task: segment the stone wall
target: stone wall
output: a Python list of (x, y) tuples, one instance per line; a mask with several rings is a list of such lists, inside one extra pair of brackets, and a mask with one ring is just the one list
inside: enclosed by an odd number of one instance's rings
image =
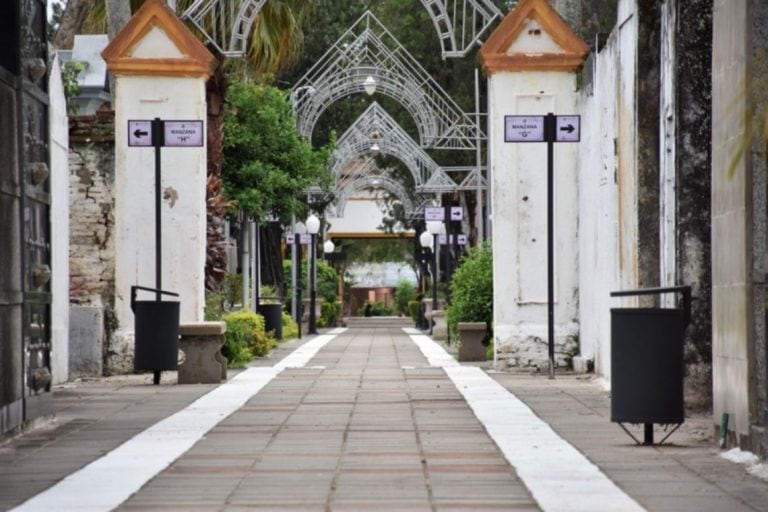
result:
[(103, 364), (109, 360), (108, 341), (113, 326), (114, 278), (115, 261), (114, 248), (114, 114), (110, 112), (101, 112), (93, 116), (70, 117), (70, 151), (69, 155), (70, 177), (70, 369), (72, 376), (99, 375), (109, 370), (109, 363), (105, 368)]
[[(608, 37), (603, 38), (584, 68), (582, 96), (582, 141), (580, 145), (579, 208), (579, 250), (580, 358), (594, 359), (596, 372), (610, 379), (610, 308), (622, 306), (653, 305), (657, 300), (621, 300), (609, 297), (612, 290), (685, 284), (693, 286), (693, 319), (686, 338), (686, 398), (688, 405), (703, 406), (709, 405), (711, 332), (709, 200), (709, 165), (710, 95), (705, 87), (710, 71), (711, 10), (703, 0), (696, 3), (668, 0), (660, 5), (648, 2), (637, 4), (623, 0), (618, 3), (616, 24)], [(676, 298), (670, 295), (660, 301), (663, 307), (676, 307)]]
[(713, 11), (712, 109), (712, 242), (713, 419), (717, 423), (722, 414), (730, 414), (728, 440), (765, 456), (768, 452), (768, 408), (766, 404), (766, 343), (765, 339), (766, 235), (765, 162), (764, 142), (744, 129), (751, 126), (761, 135), (764, 116), (755, 116), (765, 105), (765, 85), (768, 81), (768, 68), (764, 50), (768, 26), (768, 6), (760, 0), (737, 2), (716, 0)]

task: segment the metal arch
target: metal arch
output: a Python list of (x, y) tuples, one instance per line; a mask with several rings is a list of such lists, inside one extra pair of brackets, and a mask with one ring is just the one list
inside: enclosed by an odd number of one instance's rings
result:
[(378, 144), (381, 153), (390, 155), (402, 161), (410, 171), (417, 191), (421, 191), (432, 175), (439, 171), (439, 166), (431, 158), (379, 104), (374, 101), (344, 133), (338, 140), (332, 170), (337, 176), (343, 164), (364, 155), (371, 155), (371, 148), (374, 143)]
[(396, 197), (402, 204), (408, 216), (412, 215), (414, 208), (414, 203), (405, 188), (399, 182), (388, 176), (384, 175), (370, 175), (352, 180), (349, 184), (339, 191), (335, 205), (335, 209), (337, 216), (342, 217), (347, 201), (354, 194), (361, 191), (369, 189), (383, 189)]
[[(375, 187), (380, 183), (393, 184), (387, 190), (398, 198), (404, 207), (406, 219), (423, 219), (424, 207), (433, 202), (425, 195), (413, 193), (396, 180), (387, 175), (390, 171), (386, 169), (380, 169), (373, 158), (368, 157), (361, 160), (355, 160), (346, 165), (341, 175), (337, 177), (337, 189), (339, 193), (334, 203), (335, 208), (329, 211), (339, 217), (343, 217), (344, 210), (348, 199), (354, 192), (366, 188), (360, 185), (366, 180), (371, 181), (371, 186)], [(372, 182), (377, 179), (382, 180), (376, 183)]]
[[(366, 109), (338, 140), (336, 149), (333, 155), (332, 172), (340, 179), (346, 163), (364, 156), (370, 157), (373, 144), (377, 144), (380, 153), (392, 156), (403, 162), (412, 174), (416, 193), (444, 193), (459, 190), (476, 190), (478, 171), (475, 167), (440, 167), (378, 103), (374, 102)], [(480, 169), (479, 174), (480, 186), (484, 187), (486, 182)]]
[(501, 11), (489, 0), (421, 0), (422, 4), (427, 10), (437, 31), (441, 46), (443, 58), (465, 57), (470, 50), (479, 40), (497, 18), (502, 16)]
[(247, 51), (248, 38), (253, 24), (260, 10), (267, 0), (196, 0), (180, 17), (188, 20), (200, 30), (211, 44), (215, 46), (220, 53), (226, 57), (243, 57)]
[(361, 16), (296, 84), (292, 90), (314, 90), (312, 94), (294, 95), (299, 132), (305, 137), (309, 138), (319, 117), (332, 103), (345, 96), (364, 92), (364, 80), (370, 75), (377, 80), (377, 92), (391, 97), (400, 103), (412, 116), (418, 128), (420, 144), (424, 147), (443, 149), (474, 149), (485, 136), (474, 122), (434, 80), (369, 10)]

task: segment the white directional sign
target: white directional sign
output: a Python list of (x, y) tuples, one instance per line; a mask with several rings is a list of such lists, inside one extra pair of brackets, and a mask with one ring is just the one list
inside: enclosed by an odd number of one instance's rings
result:
[(544, 116), (529, 116), (509, 115), (505, 117), (505, 142), (544, 142), (545, 138), (544, 129)]
[(203, 121), (164, 121), (165, 146), (184, 147), (202, 147), (204, 144), (204, 138)]
[(152, 147), (152, 120), (128, 120), (128, 147)]
[(165, 121), (160, 119), (154, 121), (150, 120), (128, 120), (128, 147), (153, 147), (153, 123), (158, 122), (164, 139), (156, 142), (160, 146), (185, 147), (200, 147), (204, 146), (205, 135), (203, 121), (199, 120), (179, 121)]
[(309, 234), (301, 234), (300, 237), (300, 244), (304, 245), (308, 245), (311, 244), (311, 235)]
[(295, 240), (295, 236), (296, 235), (288, 233), (290, 234), (286, 234), (286, 244), (289, 245), (293, 245)]
[(441, 245), (448, 245), (449, 243), (452, 245), (455, 243), (462, 246), (467, 245), (468, 241), (467, 235), (463, 234), (453, 235), (453, 234), (449, 236), (445, 234), (439, 234), (438, 237), (438, 243)]
[(580, 115), (570, 115), (568, 116), (556, 116), (556, 142), (580, 142)]
[(453, 221), (459, 221), (463, 219), (463, 208), (461, 207), (451, 207), (450, 212), (450, 220)]
[(425, 213), (425, 221), (443, 221), (445, 212), (443, 207), (425, 207), (424, 211)]

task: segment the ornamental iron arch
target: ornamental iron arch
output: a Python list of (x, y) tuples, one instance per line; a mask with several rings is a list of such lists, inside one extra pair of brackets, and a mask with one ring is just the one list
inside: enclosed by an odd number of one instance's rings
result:
[(299, 132), (305, 137), (310, 138), (317, 120), (330, 105), (343, 97), (364, 92), (366, 80), (370, 77), (375, 81), (377, 92), (391, 97), (400, 103), (414, 119), (419, 135), (419, 142), (423, 148), (473, 150), (485, 137), (480, 128), (450, 97), (369, 10), (361, 16), (296, 84), (291, 94), (297, 118)]
[(267, 0), (197, 0), (182, 13), (181, 18), (190, 21), (220, 53), (226, 57), (243, 57), (247, 51), (248, 39), (254, 20)]
[(499, 19), (502, 15), (501, 11), (489, 0), (421, 0), (422, 4), (427, 10), (437, 31), (441, 46), (443, 58), (465, 57), (498, 17)]
[(439, 171), (439, 166), (405, 131), (378, 103), (373, 102), (344, 133), (337, 141), (337, 148), (334, 153), (334, 162), (332, 166), (332, 171), (335, 175), (339, 176), (344, 164), (359, 157), (372, 154), (374, 143), (378, 148), (379, 153), (392, 156), (400, 160), (410, 171), (416, 190), (420, 191), (434, 173)]
[(388, 175), (388, 170), (380, 171), (371, 158), (363, 162), (363, 169), (349, 176), (337, 191), (334, 204), (334, 211), (337, 217), (343, 217), (344, 212), (348, 199), (354, 195), (366, 190), (373, 191), (381, 189), (386, 191), (397, 198), (403, 206), (407, 217), (412, 217), (415, 212), (415, 205), (422, 202), (419, 197), (413, 198), (407, 189), (397, 180)]
[[(485, 180), (482, 175), (482, 169), (467, 166), (455, 167), (440, 167), (379, 104), (374, 102), (357, 119), (338, 140), (331, 170), (337, 177), (337, 184), (346, 163), (372, 154), (374, 145), (379, 153), (397, 158), (408, 168), (413, 179), (415, 193), (444, 193), (460, 190), (475, 190), (477, 186), (477, 178), (481, 179), (480, 186), (485, 186)], [(459, 181), (452, 176), (458, 177)]]

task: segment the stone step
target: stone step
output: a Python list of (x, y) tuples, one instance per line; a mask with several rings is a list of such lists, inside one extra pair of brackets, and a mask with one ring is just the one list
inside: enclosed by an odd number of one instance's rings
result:
[(353, 317), (345, 317), (344, 321), (348, 327), (353, 328), (395, 327), (414, 327), (414, 322), (410, 317), (404, 316), (400, 317), (394, 316), (384, 316), (360, 317), (357, 316)]

